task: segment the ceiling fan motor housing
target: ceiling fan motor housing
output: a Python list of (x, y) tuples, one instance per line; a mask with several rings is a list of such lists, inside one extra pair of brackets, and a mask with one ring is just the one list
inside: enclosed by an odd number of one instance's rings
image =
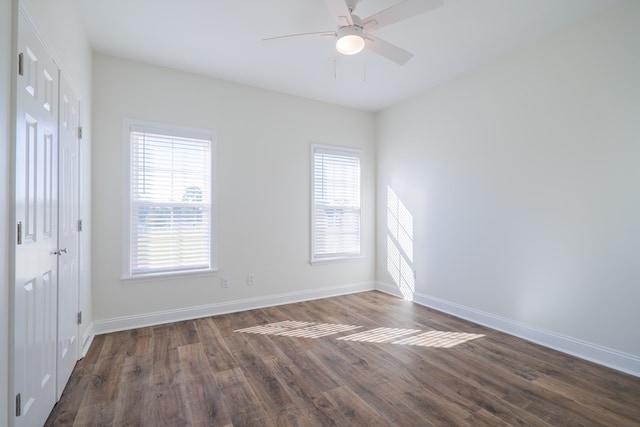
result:
[(352, 15), (353, 25), (345, 26), (339, 28), (336, 33), (337, 38), (336, 49), (341, 53), (347, 55), (351, 55), (359, 53), (364, 48), (365, 44), (364, 38), (366, 33), (361, 25), (361, 19), (355, 15)]
[(413, 57), (412, 53), (381, 39), (371, 33), (381, 28), (439, 7), (443, 6), (443, 0), (396, 0), (400, 2), (387, 8), (364, 19), (364, 26), (362, 18), (352, 13), (360, 0), (325, 0), (332, 16), (337, 26), (337, 31), (329, 31), (295, 34), (268, 38), (263, 40), (271, 40), (294, 37), (335, 38), (336, 51), (344, 55), (354, 55), (360, 52), (365, 48), (374, 53), (390, 60), (402, 66)]

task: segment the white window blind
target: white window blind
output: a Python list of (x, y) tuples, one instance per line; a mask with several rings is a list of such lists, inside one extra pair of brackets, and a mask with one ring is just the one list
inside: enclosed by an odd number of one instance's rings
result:
[(188, 137), (176, 132), (132, 126), (130, 133), (130, 244), (129, 256), (131, 277), (153, 274), (211, 269), (212, 226), (211, 221), (211, 185), (212, 139)]
[(361, 190), (360, 186), (361, 176), (361, 156), (359, 151), (320, 146), (313, 146), (312, 152), (312, 249), (311, 257), (313, 261), (359, 256), (361, 252)]

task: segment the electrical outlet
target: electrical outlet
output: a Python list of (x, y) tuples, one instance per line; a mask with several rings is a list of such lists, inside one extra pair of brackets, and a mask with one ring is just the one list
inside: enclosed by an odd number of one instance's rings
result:
[(255, 285), (255, 274), (251, 273), (252, 274), (248, 274), (247, 279), (247, 284), (248, 286), (252, 286)]
[(226, 276), (221, 278), (221, 287), (224, 288), (229, 288), (230, 284), (230, 278)]

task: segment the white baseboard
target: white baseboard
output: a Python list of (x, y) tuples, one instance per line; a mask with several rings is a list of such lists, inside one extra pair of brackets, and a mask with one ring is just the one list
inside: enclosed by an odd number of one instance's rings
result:
[(238, 300), (221, 303), (204, 305), (121, 317), (93, 321), (93, 329), (96, 335), (130, 329), (199, 318), (223, 314), (286, 304), (355, 293), (375, 290), (375, 283), (371, 282), (361, 283), (296, 292), (284, 293), (275, 295)]
[(83, 335), (81, 343), (81, 358), (85, 357), (93, 340), (95, 336), (94, 328), (94, 324), (92, 322), (86, 329)]
[[(609, 348), (521, 323), (437, 298), (414, 292), (413, 301), (418, 304), (503, 332), (510, 334), (549, 348), (636, 376), (640, 378), (640, 358), (636, 356), (617, 351)], [(375, 286), (377, 290), (402, 298), (401, 292), (393, 285), (378, 282)]]

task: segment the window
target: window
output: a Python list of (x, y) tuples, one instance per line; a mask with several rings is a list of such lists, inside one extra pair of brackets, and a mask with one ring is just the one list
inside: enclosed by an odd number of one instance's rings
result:
[(128, 127), (129, 151), (129, 193), (128, 220), (129, 226), (128, 271), (125, 275), (129, 277), (185, 272), (212, 270), (212, 184), (213, 142), (211, 135), (191, 133), (169, 129), (161, 129), (135, 125)]
[(356, 150), (344, 149), (312, 145), (312, 235), (311, 262), (317, 261), (355, 257), (361, 255), (361, 152)]

